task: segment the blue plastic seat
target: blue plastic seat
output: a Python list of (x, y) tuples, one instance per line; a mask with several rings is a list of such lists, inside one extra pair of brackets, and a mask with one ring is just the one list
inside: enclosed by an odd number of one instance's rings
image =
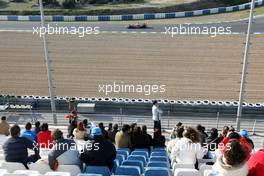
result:
[(129, 152), (124, 150), (117, 150), (117, 154), (124, 155), (125, 157), (126, 160), (129, 155)]
[(134, 160), (128, 160), (124, 161), (122, 165), (125, 166), (138, 166), (140, 169), (140, 174), (143, 174), (144, 170), (144, 165), (142, 161)]
[(159, 156), (168, 157), (167, 153), (163, 152), (152, 152), (151, 154), (151, 158), (153, 156)]
[(147, 168), (145, 172), (145, 176), (170, 176), (170, 172), (169, 169), (161, 167), (150, 167), (152, 168)]
[(122, 164), (125, 159), (125, 156), (120, 154), (117, 154), (116, 156), (116, 160), (118, 160), (119, 164), (119, 165), (123, 165)]
[(144, 151), (149, 153), (149, 149), (147, 148), (135, 148), (134, 151)]
[(155, 156), (151, 156), (153, 157), (150, 157), (149, 161), (154, 161), (165, 162), (169, 162), (168, 157)]
[(90, 174), (81, 173), (81, 174), (76, 175), (78, 176), (104, 176), (101, 174)]
[(156, 148), (152, 148), (151, 153), (154, 152), (163, 152), (167, 153), (165, 148), (163, 147), (154, 147)]
[(131, 152), (132, 151), (128, 148), (118, 148), (117, 151), (127, 151), (128, 152), (128, 156)]
[(120, 164), (118, 160), (116, 158), (114, 161), (114, 165), (112, 171), (114, 174), (116, 169), (119, 165), (120, 167)]
[(115, 174), (115, 175), (119, 175), (134, 176), (140, 176), (140, 168), (137, 166), (120, 166), (118, 167), (117, 168)]
[(159, 167), (170, 168), (169, 164), (170, 163), (166, 162), (152, 161), (148, 163), (147, 167)]
[(130, 155), (128, 158), (128, 160), (135, 160), (142, 161), (144, 165), (145, 167), (146, 165), (146, 161), (147, 163), (145, 156), (137, 155)]
[(134, 151), (130, 154), (132, 155), (136, 155), (145, 156), (146, 160), (148, 160), (149, 156), (148, 152), (144, 151)]
[(103, 176), (111, 176), (111, 173), (108, 167), (104, 166), (86, 166), (84, 173), (91, 174), (101, 174)]

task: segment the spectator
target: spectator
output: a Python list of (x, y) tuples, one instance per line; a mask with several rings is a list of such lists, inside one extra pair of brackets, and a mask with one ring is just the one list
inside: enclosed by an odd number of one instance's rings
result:
[[(24, 165), (28, 170), (28, 168), (27, 164), (31, 162), (36, 162), (39, 158), (40, 160), (39, 152), (39, 148), (38, 150), (37, 144), (32, 141), (28, 139), (23, 137), (19, 137), (20, 135), (20, 127), (17, 125), (13, 125), (10, 130), (11, 136), (3, 145), (3, 149), (5, 157), (5, 161), (10, 162), (18, 162), (24, 164)], [(28, 149), (32, 150), (36, 153), (34, 155), (28, 156)]]
[(133, 134), (133, 136), (132, 145), (134, 149), (137, 148), (146, 148), (150, 149), (149, 141), (148, 140), (148, 136), (144, 134), (142, 133), (144, 132), (142, 132), (140, 127), (137, 127)]
[(228, 146), (227, 145), (229, 141), (229, 140), (234, 139), (235, 139), (239, 140), (242, 145), (246, 148), (247, 154), (247, 159), (249, 159), (250, 155), (252, 149), (250, 145), (246, 140), (246, 139), (242, 137), (236, 132), (234, 132), (230, 131), (227, 136), (227, 138), (226, 136), (220, 144), (219, 142), (219, 149), (220, 149), (222, 153), (222, 155)]
[(200, 133), (193, 128), (189, 127), (188, 127), (184, 130), (183, 135), (183, 137), (178, 141), (177, 142), (172, 150), (171, 157), (172, 160), (176, 160), (177, 163), (187, 164), (191, 164), (195, 165), (197, 159), (202, 159), (207, 152), (207, 150), (201, 146), (200, 137)]
[(243, 176), (247, 176), (248, 172), (248, 168), (246, 163), (247, 153), (247, 152), (244, 146), (237, 139), (233, 139), (228, 142), (228, 144), (229, 148), (225, 150), (224, 155), (217, 159), (216, 163), (213, 165), (213, 169), (216, 174), (216, 175), (225, 176), (231, 176), (236, 175)]
[(235, 132), (235, 128), (231, 125), (229, 129), (229, 132)]
[[(228, 126), (224, 126), (218, 137), (214, 140), (214, 142), (216, 146), (215, 145), (216, 148), (214, 149), (218, 149), (219, 145), (227, 135), (229, 131), (229, 127)], [(212, 145), (212, 142), (211, 143)]]
[(115, 138), (116, 134), (119, 130), (118, 129), (118, 124), (116, 124), (113, 126), (113, 130), (109, 131), (108, 130), (108, 135), (111, 142), (114, 143), (115, 143)]
[(131, 129), (129, 133), (131, 138), (131, 141), (133, 141), (133, 134), (135, 131), (137, 127), (137, 123), (131, 123), (130, 128), (131, 126)]
[(207, 140), (207, 143), (209, 151), (214, 151), (216, 150), (219, 143), (216, 143), (216, 142), (218, 138), (218, 130), (216, 128), (212, 128), (210, 131), (210, 135)]
[(220, 135), (222, 138), (226, 137), (229, 131), (229, 127), (228, 126), (224, 126), (222, 130)]
[(98, 127), (101, 129), (103, 137), (106, 139), (109, 139), (108, 134), (108, 133), (105, 129), (104, 124), (102, 122), (98, 124)]
[(90, 165), (101, 166), (107, 166), (110, 170), (111, 171), (114, 165), (114, 161), (116, 157), (116, 150), (114, 145), (103, 137), (101, 129), (97, 127), (95, 127), (94, 129), (93, 127), (91, 134), (93, 138), (93, 140), (91, 141), (89, 141), (89, 146), (91, 146), (91, 148), (87, 149), (89, 148), (85, 147), (81, 154), (80, 158), (82, 162), (86, 164), (86, 166)]
[(174, 128), (172, 130), (170, 137), (170, 139), (175, 139), (177, 136), (177, 129), (181, 127), (182, 125), (181, 121), (180, 123), (179, 121)]
[(264, 170), (264, 149), (260, 149), (259, 151), (252, 155), (248, 161), (249, 172), (248, 176), (263, 176)]
[(153, 147), (166, 147), (165, 144), (166, 139), (165, 138), (162, 134), (160, 129), (158, 128), (157, 127), (154, 131), (154, 136), (152, 142)]
[(74, 129), (73, 134), (75, 138), (75, 139), (79, 140), (83, 140), (88, 136), (84, 127), (83, 122), (79, 122), (77, 126), (78, 127)]
[(170, 137), (171, 140), (176, 138), (177, 134), (177, 130), (176, 126), (174, 127), (173, 128), (171, 132)]
[(54, 147), (52, 151), (49, 153), (48, 157), (49, 165), (52, 170), (57, 170), (59, 165), (74, 165), (81, 166), (79, 157), (79, 153), (77, 149), (76, 143), (72, 140), (63, 138), (63, 133), (59, 129), (55, 129), (52, 134), (52, 138), (54, 143)]
[(76, 111), (77, 109), (76, 99), (74, 97), (70, 98), (67, 102), (68, 102), (68, 106), (69, 112)]
[(72, 118), (74, 119), (70, 120), (70, 123), (68, 127), (68, 133), (67, 137), (69, 138), (73, 138), (74, 137), (73, 132), (76, 127), (77, 129), (77, 118)]
[(25, 130), (21, 135), (21, 137), (24, 137), (32, 141), (36, 141), (36, 136), (35, 132), (34, 132), (30, 129), (32, 129), (32, 126), (30, 122), (28, 122), (28, 124), (27, 122), (25, 126)]
[(48, 124), (47, 123), (43, 123), (41, 127), (41, 131), (38, 133), (37, 137), (37, 141), (40, 148), (51, 148), (53, 147), (53, 143), (52, 143), (53, 141), (51, 136), (51, 132), (48, 127)]
[(135, 131), (137, 127), (137, 123), (133, 123), (129, 126), (131, 126), (131, 132), (134, 132)]
[(69, 114), (65, 117), (69, 120), (69, 124), (71, 124), (73, 119), (74, 120), (77, 122), (78, 117), (77, 112), (76, 110), (73, 110), (69, 112), (71, 113)]
[(204, 146), (206, 145), (206, 140), (208, 135), (205, 133), (205, 128), (200, 124), (198, 124), (196, 128), (199, 133), (200, 133), (201, 141), (201, 145)]
[(241, 136), (245, 138), (248, 143), (250, 144), (252, 149), (254, 149), (254, 144), (252, 140), (253, 139), (250, 139), (247, 131), (245, 130), (241, 130), (240, 133)]
[(142, 131), (143, 135), (146, 135), (147, 136), (146, 140), (147, 138), (149, 149), (152, 145), (152, 136), (151, 135), (147, 133), (147, 126), (145, 125), (142, 126)]
[(84, 119), (83, 122), (84, 127), (86, 130), (87, 135), (89, 136), (91, 132), (91, 126), (88, 125), (88, 120), (86, 119)]
[(133, 147), (131, 145), (131, 137), (129, 133), (130, 129), (130, 126), (126, 124), (124, 125), (123, 126), (121, 131), (116, 133), (115, 139), (115, 143), (118, 149), (119, 148), (129, 148)]
[(3, 135), (4, 135), (8, 136), (10, 134), (9, 130), (10, 126), (6, 121), (6, 116), (2, 116), (1, 118), (0, 127), (0, 134)]
[(176, 130), (176, 138), (169, 141), (167, 147), (167, 151), (169, 154), (173, 151), (172, 150), (177, 142), (178, 141), (183, 137), (184, 128), (185, 127), (181, 126)]
[(152, 118), (154, 122), (154, 130), (156, 129), (160, 129), (161, 131), (161, 114), (164, 112), (159, 108), (158, 101), (156, 100), (153, 101), (152, 112)]
[(113, 127), (113, 125), (114, 124), (110, 123), (109, 122), (107, 131), (112, 131)]
[(84, 128), (88, 128), (88, 121), (89, 120), (85, 119), (83, 121)]
[(38, 120), (36, 123), (35, 121), (35, 126), (34, 130), (36, 137), (37, 135), (41, 130), (40, 127), (40, 122)]

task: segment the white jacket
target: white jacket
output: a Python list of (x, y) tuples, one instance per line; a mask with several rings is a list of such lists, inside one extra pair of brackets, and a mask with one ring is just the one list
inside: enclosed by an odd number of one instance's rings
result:
[(241, 164), (242, 165), (234, 167), (227, 164), (223, 161), (223, 157), (221, 157), (217, 159), (216, 163), (212, 166), (214, 173), (218, 176), (247, 176), (248, 172), (248, 167), (246, 162)]
[(161, 120), (161, 114), (164, 112), (155, 105), (153, 105), (152, 108), (152, 119), (155, 121)]
[(186, 164), (195, 164), (197, 159), (202, 159), (205, 154), (207, 153), (207, 149), (203, 148), (200, 143), (194, 143), (189, 139), (185, 137), (184, 137), (179, 140), (178, 140), (172, 150), (171, 154), (171, 158), (172, 160), (176, 160), (177, 163)]

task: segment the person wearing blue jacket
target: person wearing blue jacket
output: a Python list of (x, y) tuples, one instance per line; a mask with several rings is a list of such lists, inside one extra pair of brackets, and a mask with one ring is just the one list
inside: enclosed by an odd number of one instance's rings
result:
[(29, 121), (28, 124), (27, 122), (25, 126), (25, 130), (21, 135), (21, 137), (24, 137), (30, 140), (35, 142), (36, 140), (36, 136), (35, 132), (30, 129), (32, 129), (32, 125)]

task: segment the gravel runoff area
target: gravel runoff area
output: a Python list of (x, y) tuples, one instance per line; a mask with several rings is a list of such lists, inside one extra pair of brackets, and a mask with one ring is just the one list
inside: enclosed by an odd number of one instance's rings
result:
[[(188, 99), (231, 100), (238, 99), (244, 47), (245, 35), (223, 35), (215, 37), (205, 36), (176, 36), (172, 37), (164, 34), (141, 34), (110, 34), (88, 35), (82, 38), (75, 35), (53, 35), (49, 36), (49, 50), (52, 63), (55, 92), (56, 96), (112, 97), (145, 98)], [(0, 63), (1, 69), (0, 80), (1, 94), (28, 95), (48, 95), (46, 72), (42, 39), (38, 36), (31, 33), (4, 32), (0, 32)], [(252, 47), (250, 51), (249, 66), (245, 100), (248, 102), (263, 102), (264, 96), (264, 80), (263, 73), (264, 63), (263, 59), (264, 53), (264, 35), (254, 35), (252, 39)], [(122, 85), (162, 85), (166, 85), (166, 91), (162, 93), (157, 93), (153, 92), (149, 95), (145, 95), (146, 93), (111, 93), (107, 94), (99, 90), (99, 86), (115, 83)]]

